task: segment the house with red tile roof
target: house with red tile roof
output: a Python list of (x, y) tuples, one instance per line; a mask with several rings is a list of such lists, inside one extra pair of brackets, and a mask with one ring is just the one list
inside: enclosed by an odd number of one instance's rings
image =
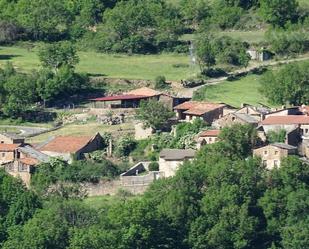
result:
[(220, 133), (220, 130), (205, 130), (207, 131), (203, 131), (198, 135), (197, 142), (197, 148), (199, 149), (204, 145), (208, 144), (212, 144), (218, 141), (218, 137)]
[(50, 157), (33, 148), (32, 146), (25, 144), (23, 144), (16, 148), (14, 152), (14, 157), (11, 161), (7, 162), (3, 165), (6, 171), (6, 172), (15, 177), (19, 178), (24, 182), (26, 186), (30, 185), (31, 174), (32, 175), (36, 168), (40, 163), (45, 163), (49, 161)]
[(223, 115), (223, 111), (226, 106), (225, 104), (219, 103), (202, 102), (196, 101), (188, 101), (174, 107), (175, 112), (178, 119), (183, 121), (190, 122), (198, 118), (203, 119), (206, 123), (211, 124), (215, 120), (219, 118)]
[(305, 115), (289, 115), (285, 116), (272, 116), (268, 117), (261, 122), (260, 123), (266, 133), (267, 133), (271, 130), (277, 130), (284, 129), (288, 132), (289, 132), (297, 128), (300, 128), (302, 135), (309, 135), (309, 116)]
[(74, 159), (78, 160), (84, 158), (84, 154), (93, 152), (102, 148), (103, 137), (98, 133), (94, 136), (59, 136), (54, 138), (46, 143), (36, 148), (46, 155), (53, 157), (58, 157), (70, 163)]
[(90, 99), (94, 108), (138, 108), (141, 101), (153, 99), (165, 103), (171, 110), (174, 106), (190, 99), (187, 98), (175, 97), (165, 93), (163, 93), (147, 87), (143, 87), (118, 95), (101, 97), (99, 98)]

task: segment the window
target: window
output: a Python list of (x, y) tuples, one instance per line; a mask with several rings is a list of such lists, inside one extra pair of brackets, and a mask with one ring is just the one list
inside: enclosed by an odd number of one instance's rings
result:
[(5, 157), (6, 152), (5, 154), (3, 151), (2, 156), (3, 157)]
[(234, 117), (232, 117), (232, 121), (235, 121), (237, 119)]
[(4, 141), (1, 141), (1, 144), (4, 144)]
[(278, 155), (279, 153), (279, 151), (275, 151), (275, 155)]
[(307, 134), (309, 130), (307, 129), (305, 129), (305, 133)]
[(262, 164), (263, 162), (263, 166), (267, 166), (267, 160), (263, 160)]
[(274, 160), (274, 165), (275, 167), (279, 166), (279, 161), (278, 160)]
[(212, 142), (212, 138), (209, 138), (209, 141)]
[(264, 155), (267, 155), (268, 153), (268, 151), (264, 151)]
[(20, 164), (19, 167), (19, 171), (23, 172), (21, 171), (27, 171), (27, 165), (23, 164)]

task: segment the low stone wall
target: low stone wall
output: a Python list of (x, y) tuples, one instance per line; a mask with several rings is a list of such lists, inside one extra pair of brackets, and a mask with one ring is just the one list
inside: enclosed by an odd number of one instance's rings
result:
[(151, 183), (151, 182), (146, 183), (142, 184), (124, 185), (121, 180), (116, 180), (112, 181), (100, 182), (96, 184), (88, 183), (84, 185), (84, 189), (87, 193), (88, 196), (94, 196), (111, 195), (115, 195), (121, 189), (128, 191), (135, 195), (139, 194), (143, 194)]
[(104, 181), (100, 181), (98, 184), (88, 183), (84, 185), (84, 190), (87, 192), (88, 196), (115, 195), (121, 189), (128, 191), (135, 195), (138, 194), (143, 194), (147, 190), (148, 186), (156, 180), (162, 178), (163, 176), (162, 172), (153, 171), (148, 173), (147, 175), (137, 176), (121, 176), (119, 180)]

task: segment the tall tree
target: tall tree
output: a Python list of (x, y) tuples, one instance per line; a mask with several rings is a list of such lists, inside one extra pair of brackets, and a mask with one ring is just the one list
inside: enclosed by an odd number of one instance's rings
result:
[(296, 0), (260, 0), (260, 13), (264, 20), (274, 26), (279, 26), (283, 27), (286, 23), (290, 21), (293, 22), (297, 20), (298, 10), (298, 1)]
[(168, 121), (168, 119), (174, 116), (174, 113), (167, 108), (164, 104), (156, 100), (151, 100), (147, 101), (144, 101), (140, 104), (140, 108), (141, 109), (137, 110), (138, 118), (144, 123), (145, 127), (150, 127), (156, 130), (162, 129), (164, 126)]
[(39, 51), (39, 58), (43, 66), (54, 70), (55, 71), (57, 71), (60, 67), (64, 66), (68, 66), (73, 69), (75, 65), (79, 62), (79, 58), (77, 54), (76, 48), (69, 42), (59, 42), (57, 43), (47, 44), (42, 47)]

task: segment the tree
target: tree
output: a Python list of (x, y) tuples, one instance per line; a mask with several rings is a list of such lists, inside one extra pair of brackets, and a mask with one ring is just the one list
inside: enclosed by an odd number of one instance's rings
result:
[(274, 26), (278, 26), (283, 27), (286, 23), (290, 21), (293, 22), (297, 20), (298, 10), (298, 2), (295, 0), (260, 0), (260, 13), (264, 20)]
[(269, 102), (274, 104), (285, 105), (285, 104), (296, 105), (307, 104), (309, 101), (309, 74), (307, 69), (309, 65), (308, 61), (301, 63), (295, 63), (284, 66), (278, 70), (274, 71), (269, 71), (265, 73), (261, 79), (261, 86), (260, 90), (263, 95), (268, 98)]
[(196, 44), (196, 52), (201, 69), (206, 65), (208, 69), (209, 68), (217, 63), (216, 62), (215, 52), (212, 45), (212, 42), (211, 42), (213, 38), (211, 35), (206, 34), (202, 34), (198, 36)]
[(166, 79), (165, 76), (157, 76), (155, 79), (155, 89), (163, 89), (167, 87), (169, 85), (166, 83)]
[(9, 44), (17, 40), (20, 32), (20, 30), (14, 23), (6, 21), (0, 21), (0, 44)]
[(65, 7), (64, 4), (65, 1), (59, 0), (55, 0), (51, 1), (47, 0), (34, 0), (29, 2), (28, 0), (20, 0), (16, 5), (16, 18), (19, 24), (27, 30), (25, 31), (29, 34), (30, 38), (37, 40), (54, 41), (64, 37), (67, 31), (71, 16)]
[(9, 77), (4, 85), (4, 89), (7, 95), (5, 105), (4, 103), (3, 110), (4, 114), (10, 117), (20, 117), (23, 112), (27, 110), (32, 103), (37, 100), (37, 96), (35, 86), (35, 79), (32, 75), (30, 76), (19, 74)]
[(55, 71), (56, 71), (63, 66), (67, 66), (71, 68), (74, 68), (77, 63), (79, 62), (79, 58), (77, 54), (76, 48), (69, 42), (59, 42), (57, 43), (47, 44), (42, 47), (39, 51), (39, 58), (43, 66), (51, 69)]
[(273, 143), (277, 143), (275, 142), (281, 143), (285, 143), (286, 139), (286, 130), (284, 129), (282, 129), (278, 131), (269, 131), (267, 134), (267, 138), (268, 142)]
[(155, 130), (159, 130), (165, 127), (163, 126), (167, 124), (168, 119), (174, 116), (173, 112), (168, 109), (164, 104), (156, 100), (149, 100), (147, 101), (143, 101), (141, 102), (139, 110), (137, 110), (137, 114), (139, 119), (143, 122), (145, 127), (149, 127)]
[(249, 125), (247, 125), (235, 124), (234, 126), (228, 127), (223, 128), (219, 136), (220, 141), (226, 145), (225, 151), (229, 153), (227, 154), (231, 157), (245, 158), (251, 155), (252, 150), (258, 143), (258, 139), (256, 130), (253, 126)]
[(210, 16), (210, 9), (209, 2), (206, 0), (198, 0), (194, 1), (186, 0), (181, 0), (179, 4), (180, 6), (180, 12), (185, 20), (190, 22), (194, 25), (198, 25), (201, 21)]

